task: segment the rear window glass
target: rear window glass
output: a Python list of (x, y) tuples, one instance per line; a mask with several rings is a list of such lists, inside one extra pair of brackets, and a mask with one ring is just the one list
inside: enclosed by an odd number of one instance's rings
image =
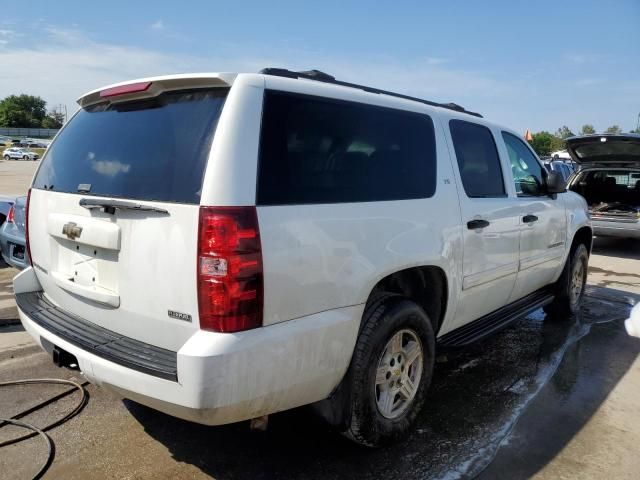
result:
[(432, 196), (435, 190), (436, 158), (433, 121), (427, 115), (369, 105), (287, 93), (267, 91), (265, 97), (261, 136), (259, 178), (257, 196), (258, 205), (271, 205), (377, 201), (424, 198)]
[(153, 99), (117, 104), (102, 103), (82, 110), (70, 121), (50, 147), (34, 180), (34, 188), (71, 193), (78, 193), (80, 185), (90, 190), (82, 195), (107, 196), (182, 203), (199, 203), (204, 171), (215, 129), (228, 89), (216, 89), (165, 93)]
[(459, 120), (450, 120), (449, 125), (457, 160), (464, 189), (468, 197), (472, 198), (493, 197), (502, 197), (506, 195), (500, 161), (493, 135), (487, 127), (471, 122)]
[(640, 139), (633, 141), (614, 140), (610, 141), (589, 143), (575, 147), (576, 156), (581, 159), (586, 159), (593, 160), (598, 159), (607, 160), (617, 156), (621, 160), (627, 160), (636, 161), (640, 156)]

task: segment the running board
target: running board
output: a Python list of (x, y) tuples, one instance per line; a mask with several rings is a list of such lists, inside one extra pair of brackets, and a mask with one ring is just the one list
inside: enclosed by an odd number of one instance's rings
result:
[(468, 345), (496, 332), (505, 327), (512, 322), (523, 317), (532, 312), (552, 302), (555, 296), (550, 293), (548, 289), (544, 289), (533, 293), (521, 299), (443, 335), (437, 341), (439, 347), (459, 347)]

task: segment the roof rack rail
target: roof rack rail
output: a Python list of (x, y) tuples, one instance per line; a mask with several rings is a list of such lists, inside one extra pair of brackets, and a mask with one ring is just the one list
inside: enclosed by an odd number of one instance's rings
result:
[(287, 69), (279, 68), (263, 68), (259, 73), (267, 75), (284, 77), (289, 78), (300, 78), (319, 81), (362, 90), (371, 93), (387, 95), (408, 100), (414, 101), (435, 107), (439, 107), (464, 113), (481, 118), (483, 118), (480, 113), (468, 111), (458, 104), (452, 103), (440, 103), (375, 88), (357, 84), (336, 80), (335, 77), (319, 70), (299, 71), (291, 71)]

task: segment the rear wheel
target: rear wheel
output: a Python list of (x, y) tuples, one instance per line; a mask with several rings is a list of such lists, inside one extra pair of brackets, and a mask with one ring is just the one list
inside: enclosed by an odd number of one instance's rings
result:
[(374, 447), (388, 444), (403, 438), (409, 431), (421, 410), (432, 375), (434, 361), (435, 341), (431, 322), (422, 308), (406, 298), (396, 295), (387, 295), (372, 303), (365, 311), (363, 327), (356, 345), (351, 367), (351, 416), (346, 435), (359, 444)]
[(23, 155), (23, 160), (27, 161), (29, 160), (29, 156), (25, 155), (24, 157)]
[(545, 307), (544, 310), (550, 318), (561, 318), (570, 316), (576, 314), (579, 310), (584, 291), (586, 284), (588, 265), (588, 250), (584, 244), (579, 244), (570, 255), (555, 288), (555, 298), (553, 302)]
[(8, 155), (4, 155), (4, 160), (6, 161), (10, 160), (10, 156)]

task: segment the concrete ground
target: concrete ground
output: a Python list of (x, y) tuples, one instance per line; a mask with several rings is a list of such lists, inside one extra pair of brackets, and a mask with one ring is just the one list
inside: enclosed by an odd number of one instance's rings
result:
[[(532, 478), (635, 479), (640, 471), (640, 456), (636, 455), (640, 444), (640, 340), (628, 337), (622, 325), (631, 305), (640, 300), (640, 243), (597, 239), (591, 259), (589, 285), (580, 316), (550, 323), (539, 310), (498, 334), (465, 350), (440, 355), (426, 406), (411, 437), (397, 446), (378, 450), (362, 449), (323, 427), (304, 408), (271, 416), (267, 433), (250, 432), (246, 423), (209, 428), (173, 418), (88, 384), (90, 398), (85, 409), (77, 416), (50, 432), (56, 446), (55, 459), (45, 478), (75, 479), (96, 478), (338, 479), (453, 478), (509, 479)], [(3, 326), (0, 319), (0, 382), (25, 378), (55, 377), (83, 380), (81, 373), (55, 367), (47, 355), (36, 350), (19, 326)], [(47, 455), (43, 445), (36, 438), (0, 450), (0, 478), (30, 478)], [(58, 386), (0, 387), (0, 417), (9, 417), (66, 389)], [(74, 393), (26, 417), (26, 421), (41, 426), (65, 415), (79, 398)], [(0, 267), (0, 301), (10, 300), (12, 269)], [(22, 432), (7, 426), (0, 429), (0, 442)], [(10, 304), (0, 310), (10, 317)]]

